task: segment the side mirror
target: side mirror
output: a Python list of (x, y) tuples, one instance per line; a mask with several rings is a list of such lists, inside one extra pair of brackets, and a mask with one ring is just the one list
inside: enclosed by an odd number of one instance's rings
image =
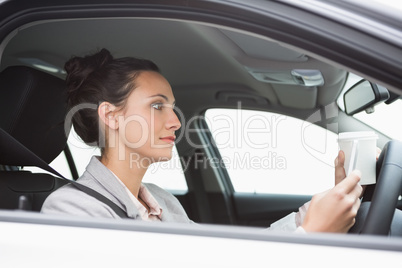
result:
[(363, 110), (367, 110), (374, 107), (374, 105), (380, 102), (387, 100), (391, 96), (386, 88), (376, 84), (370, 82), (366, 80), (361, 80), (356, 84), (349, 89), (344, 95), (344, 99), (345, 109), (346, 114), (351, 115), (355, 114)]

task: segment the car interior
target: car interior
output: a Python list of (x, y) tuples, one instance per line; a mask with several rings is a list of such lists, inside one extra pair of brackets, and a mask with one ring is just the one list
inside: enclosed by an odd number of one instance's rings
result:
[[(0, 78), (3, 93), (8, 97), (1, 99), (2, 114), (1, 127), (4, 136), (9, 134), (45, 162), (50, 162), (64, 150), (67, 140), (64, 130), (63, 122), (66, 114), (65, 88), (63, 80), (38, 70), (24, 66), (12, 66), (3, 71)], [(19, 167), (33, 164), (32, 160), (22, 158), (16, 147), (7, 142), (9, 150), (3, 150), (1, 164), (6, 165), (1, 172), (1, 203), (3, 209), (19, 209), (39, 211), (46, 197), (54, 190), (63, 185), (63, 181), (45, 173), (33, 173), (29, 171), (19, 170)], [(43, 99), (53, 100), (43, 104)]]
[[(14, 141), (5, 154), (0, 155), (0, 208), (11, 210), (18, 209), (39, 211), (46, 197), (53, 191), (68, 182), (53, 173), (28, 171), (23, 167), (39, 165), (30, 157), (20, 155), (33, 153), (49, 165), (60, 153), (65, 155), (67, 166), (74, 181), (80, 175), (76, 167), (77, 161), (71, 153), (67, 140), (71, 125), (66, 128), (64, 121), (67, 111), (64, 90), (64, 63), (73, 56), (85, 56), (106, 47), (116, 58), (128, 56), (149, 59), (155, 62), (171, 85), (180, 111), (179, 117), (184, 127), (196, 130), (184, 133), (183, 126), (177, 136), (188, 134), (176, 144), (178, 155), (188, 163), (196, 163), (201, 155), (222, 159), (204, 116), (207, 110), (216, 108), (239, 109), (239, 102), (243, 110), (270, 112), (310, 122), (336, 134), (343, 131), (372, 130), (369, 126), (346, 114), (336, 103), (344, 88), (350, 75), (347, 70), (314, 54), (263, 36), (216, 25), (181, 20), (149, 18), (83, 18), (36, 21), (13, 30), (1, 43), (0, 84), (0, 128), (22, 145), (19, 152)], [(202, 223), (225, 224), (268, 227), (271, 223), (294, 211), (311, 199), (311, 194), (273, 194), (236, 191), (226, 168), (209, 165), (198, 170), (195, 165), (189, 165), (184, 172), (187, 190), (183, 192), (173, 192), (179, 200), (192, 220)], [(382, 133), (378, 133), (377, 146), (381, 148), (391, 139)], [(318, 112), (323, 120), (313, 120), (311, 116)], [(329, 117), (330, 108), (336, 110), (337, 117)], [(2, 148), (11, 142), (2, 138)]]

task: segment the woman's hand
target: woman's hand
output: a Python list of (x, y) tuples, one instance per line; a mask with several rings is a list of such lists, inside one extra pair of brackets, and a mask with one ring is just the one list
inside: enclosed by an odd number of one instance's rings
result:
[[(335, 160), (335, 185), (336, 185), (342, 181), (346, 176), (346, 173), (344, 168), (345, 156), (344, 152), (341, 150), (340, 150)], [(381, 153), (381, 149), (377, 147), (376, 150), (376, 159), (377, 161)], [(366, 188), (366, 185), (365, 185), (361, 187), (363, 188), (362, 193), (360, 197), (362, 197)]]
[[(343, 151), (339, 151), (337, 158), (335, 160), (335, 187), (328, 191), (315, 195), (312, 200), (303, 222), (302, 227), (308, 232), (337, 232), (346, 233), (354, 224), (357, 211), (360, 206), (360, 198), (363, 194), (365, 187), (358, 184), (360, 180), (361, 174), (358, 170), (354, 171), (347, 177), (344, 167), (345, 155)], [(381, 151), (378, 147), (376, 158), (378, 160)]]
[[(345, 233), (355, 224), (355, 217), (360, 206), (360, 200), (359, 198), (362, 192), (362, 188), (358, 183), (360, 180), (361, 173), (359, 171), (355, 170), (347, 177), (338, 182), (336, 186), (330, 190), (313, 196), (306, 215), (303, 222), (302, 226), (306, 232), (332, 232)], [(339, 178), (341, 178), (341, 173), (339, 173)]]
[(341, 150), (340, 150), (335, 160), (335, 185), (336, 185), (342, 181), (346, 176), (346, 173), (344, 168), (345, 156), (344, 152)]

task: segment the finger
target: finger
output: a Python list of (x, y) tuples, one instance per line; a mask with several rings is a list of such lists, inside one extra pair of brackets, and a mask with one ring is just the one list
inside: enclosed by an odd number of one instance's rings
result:
[(336, 157), (334, 162), (335, 164), (335, 166), (341, 165), (342, 167), (344, 164), (345, 156), (343, 151), (341, 149), (338, 153), (337, 157)]
[(348, 194), (351, 195), (352, 195), (354, 199), (359, 199), (362, 193), (362, 186), (358, 184), (357, 183), (353, 190)]
[(338, 154), (338, 165), (341, 165), (342, 167), (344, 166), (345, 156), (344, 152), (341, 150), (340, 150)]
[(354, 217), (351, 221), (351, 222), (347, 229), (348, 230), (354, 226), (356, 222), (356, 220)]
[(341, 181), (336, 187), (342, 188), (346, 194), (348, 194), (352, 192), (355, 188), (355, 187), (358, 183), (360, 181), (361, 173), (359, 170), (353, 170), (351, 174)]
[(377, 147), (376, 150), (376, 159), (377, 161), (381, 153), (381, 149)]
[(343, 151), (339, 151), (337, 158), (335, 160), (335, 185), (336, 185), (340, 182), (346, 177), (346, 173), (344, 167), (345, 156)]
[(347, 226), (347, 230), (348, 230), (355, 225), (356, 221), (357, 212), (361, 204), (361, 203), (360, 199), (356, 199), (356, 200), (353, 205), (351, 211), (351, 216), (350, 214), (351, 219), (349, 225)]
[(355, 213), (356, 216), (358, 210), (359, 209), (361, 204), (361, 201), (358, 197), (353, 205), (353, 209), (352, 207), (354, 213)]

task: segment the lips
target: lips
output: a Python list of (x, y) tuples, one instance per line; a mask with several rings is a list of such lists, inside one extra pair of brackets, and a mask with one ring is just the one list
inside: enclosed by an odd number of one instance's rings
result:
[(176, 137), (174, 136), (166, 136), (168, 137), (163, 137), (159, 139), (163, 141), (164, 141), (170, 144), (174, 144)]

